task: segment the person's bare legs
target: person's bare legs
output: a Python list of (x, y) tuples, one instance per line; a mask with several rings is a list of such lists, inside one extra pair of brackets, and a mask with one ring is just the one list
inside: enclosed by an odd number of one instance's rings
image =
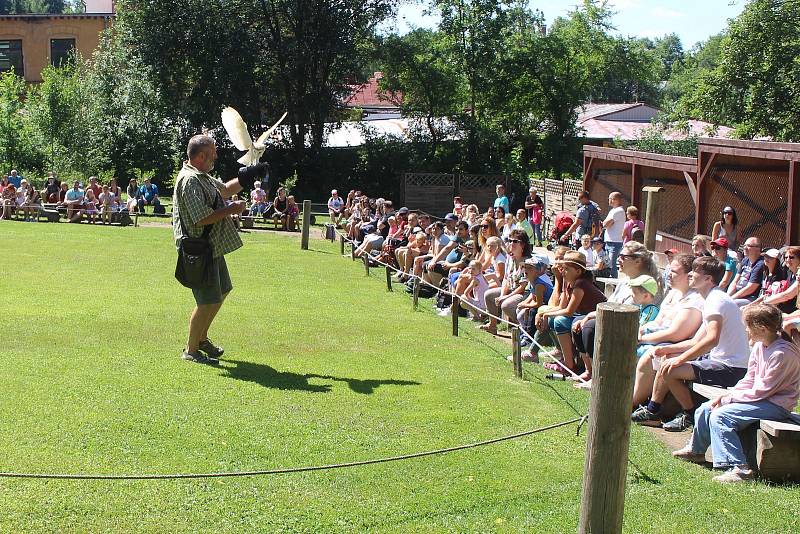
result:
[(571, 369), (575, 369), (575, 362), (572, 341), (571, 332), (565, 332), (567, 333), (557, 334), (557, 338), (564, 358), (565, 365)]
[(222, 302), (213, 304), (197, 305), (191, 314), (189, 326), (189, 334), (187, 342), (187, 350), (190, 352), (196, 352), (199, 348), (199, 344), (208, 338), (208, 331), (212, 323), (223, 303), (227, 294), (224, 294)]
[(654, 382), (656, 374), (652, 364), (652, 350), (650, 350), (638, 360), (636, 371), (632, 402), (634, 408), (646, 403), (653, 393)]
[(693, 367), (689, 364), (682, 364), (667, 372), (664, 367), (664, 361), (662, 361), (662, 366), (656, 374), (651, 399), (654, 403), (662, 404), (671, 391), (683, 409), (690, 410), (693, 406), (689, 389), (682, 382), (686, 380), (693, 380), (696, 378)]
[[(395, 250), (395, 257), (397, 261), (398, 268), (400, 272), (407, 272), (406, 260), (407, 254), (407, 249), (404, 247), (400, 247)], [(398, 273), (397, 276), (401, 276)]]
[(204, 329), (201, 336), (200, 341), (201, 342), (208, 339), (208, 331), (215, 318), (226, 298), (229, 293), (225, 293), (222, 297), (222, 302), (214, 309), (212, 314), (209, 319), (207, 324)]
[[(694, 406), (690, 389), (684, 381), (696, 380), (694, 369), (690, 364), (686, 363), (673, 368), (669, 371), (663, 374), (664, 384), (672, 394), (678, 402), (683, 410), (691, 411)], [(663, 398), (662, 400), (655, 402), (663, 402)]]

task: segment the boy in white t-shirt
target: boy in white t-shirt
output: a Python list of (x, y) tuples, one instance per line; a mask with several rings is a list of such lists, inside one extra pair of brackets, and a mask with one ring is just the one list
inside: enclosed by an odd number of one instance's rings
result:
[(664, 358), (657, 372), (651, 399), (647, 406), (641, 406), (632, 413), (633, 423), (648, 424), (661, 421), (661, 405), (669, 392), (675, 397), (682, 409), (675, 418), (660, 426), (669, 431), (682, 431), (692, 424), (694, 403), (686, 381), (691, 381), (723, 387), (732, 387), (745, 375), (749, 356), (748, 340), (739, 308), (728, 295), (717, 287), (724, 274), (724, 265), (713, 257), (701, 257), (694, 260), (689, 282), (691, 288), (697, 291), (705, 300), (703, 310), (703, 324), (694, 337), (686, 341), (654, 349), (654, 356)]
[(603, 222), (605, 247), (611, 261), (611, 273), (612, 277), (617, 277), (618, 273), (617, 261), (623, 246), (623, 237), (624, 227), (626, 220), (626, 213), (622, 206), (623, 202), (622, 194), (619, 192), (612, 192), (609, 196), (608, 201), (610, 208), (609, 212)]

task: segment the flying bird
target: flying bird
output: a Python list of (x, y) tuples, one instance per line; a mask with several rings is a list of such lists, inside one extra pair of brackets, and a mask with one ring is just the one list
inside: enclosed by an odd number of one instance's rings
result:
[(246, 124), (239, 113), (233, 107), (227, 107), (222, 110), (221, 117), (223, 125), (230, 139), (238, 150), (248, 152), (237, 160), (240, 164), (247, 166), (251, 166), (258, 163), (266, 148), (265, 143), (269, 137), (282, 122), (287, 115), (286, 111), (277, 122), (254, 141), (251, 138)]

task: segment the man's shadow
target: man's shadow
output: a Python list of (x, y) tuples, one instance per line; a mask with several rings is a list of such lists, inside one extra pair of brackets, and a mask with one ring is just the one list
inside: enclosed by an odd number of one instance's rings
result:
[(314, 378), (342, 382), (346, 382), (352, 391), (363, 394), (372, 394), (379, 385), (419, 385), (419, 382), (392, 379), (384, 380), (369, 379), (365, 380), (324, 375), (310, 374), (304, 375), (287, 371), (279, 371), (267, 365), (244, 361), (226, 360), (220, 369), (224, 372), (223, 376), (235, 379), (253, 382), (265, 387), (286, 390), (306, 391), (320, 393), (327, 393), (332, 389), (330, 384), (315, 385), (309, 383), (309, 379)]

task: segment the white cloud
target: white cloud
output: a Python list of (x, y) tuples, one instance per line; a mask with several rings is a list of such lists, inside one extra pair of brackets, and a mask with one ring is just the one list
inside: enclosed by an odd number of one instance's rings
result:
[(654, 17), (661, 18), (670, 18), (672, 19), (684, 17), (685, 13), (675, 10), (667, 8), (661, 7), (654, 7), (650, 12)]

